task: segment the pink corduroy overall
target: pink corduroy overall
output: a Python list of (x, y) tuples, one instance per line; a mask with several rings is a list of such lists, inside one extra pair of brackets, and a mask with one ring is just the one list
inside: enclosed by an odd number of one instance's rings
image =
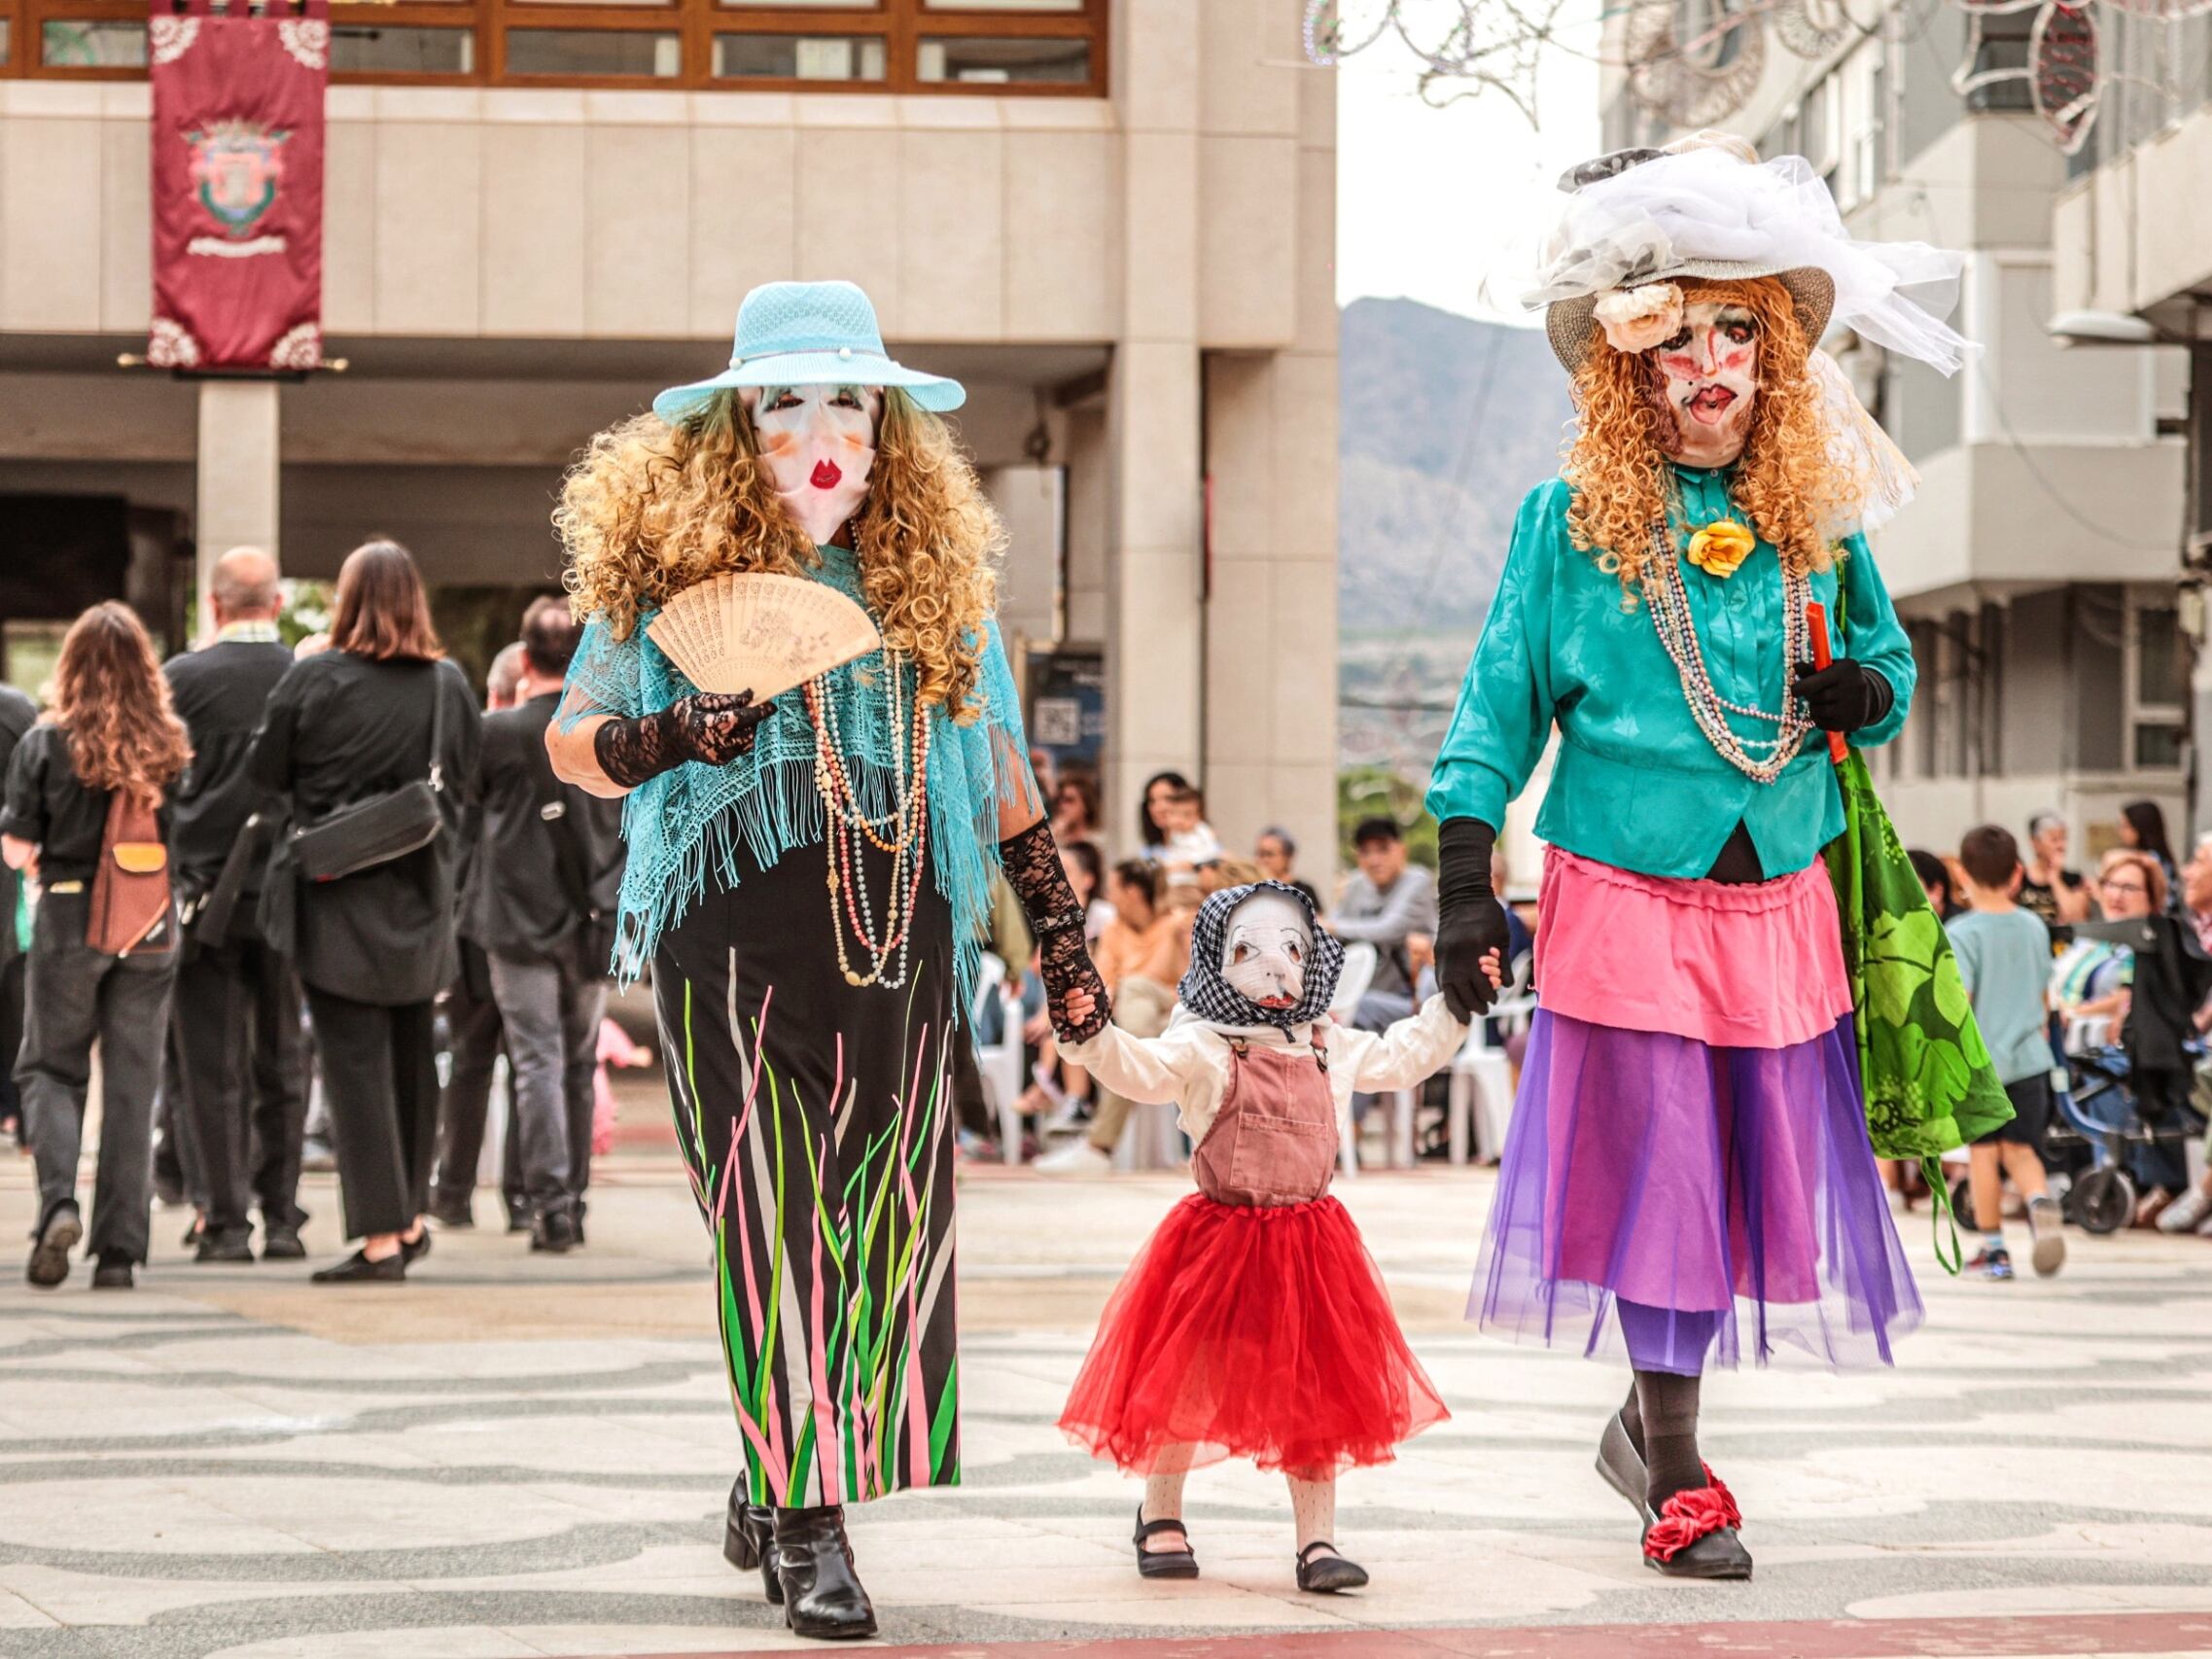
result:
[(1255, 1045), (1241, 1038), (1231, 1038), (1232, 1069), (1218, 1113), (1193, 1152), (1192, 1168), (1201, 1191), (1217, 1203), (1235, 1206), (1278, 1206), (1312, 1202), (1327, 1195), (1336, 1165), (1340, 1136), (1324, 1047), (1317, 1037), (1306, 1051)]

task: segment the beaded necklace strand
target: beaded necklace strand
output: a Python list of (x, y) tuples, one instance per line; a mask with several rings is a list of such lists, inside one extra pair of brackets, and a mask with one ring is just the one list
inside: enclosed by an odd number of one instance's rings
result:
[[(874, 818), (862, 811), (843, 752), (842, 736), (825, 674), (815, 676), (803, 689), (816, 742), (816, 785), (825, 806), (828, 866), (826, 879), (838, 967), (849, 985), (898, 988), (906, 982), (912, 928), (927, 849), (928, 794), (928, 716), (918, 697), (909, 715), (905, 707), (903, 663), (896, 654), (885, 652), (890, 726), (895, 738), (893, 811)], [(880, 940), (871, 923), (862, 839), (893, 858)], [(864, 975), (851, 965), (845, 937), (848, 924), (871, 961)], [(895, 829), (889, 840), (877, 831), (886, 826)]]
[[(1670, 524), (1662, 522), (1652, 529), (1652, 558), (1648, 561), (1640, 583), (1658, 637), (1677, 670), (1684, 697), (1698, 726), (1715, 751), (1739, 771), (1761, 784), (1773, 783), (1796, 757), (1811, 725), (1809, 714), (1788, 687), (1793, 664), (1811, 660), (1805, 609), (1810, 595), (1809, 575), (1783, 570), (1784, 636), (1784, 681), (1781, 715), (1728, 700), (1718, 693), (1704, 661)], [(1779, 728), (1773, 738), (1742, 736), (1729, 724), (1729, 714), (1768, 723)]]

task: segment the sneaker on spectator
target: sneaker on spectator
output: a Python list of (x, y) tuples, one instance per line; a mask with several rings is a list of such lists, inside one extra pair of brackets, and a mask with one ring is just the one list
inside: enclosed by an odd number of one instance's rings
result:
[(2008, 1250), (2000, 1248), (1983, 1250), (1966, 1264), (1966, 1272), (1972, 1276), (1994, 1281), (2012, 1280), (2015, 1276)]
[(1063, 1095), (1053, 1111), (1040, 1118), (1036, 1129), (1040, 1137), (1048, 1139), (1078, 1128), (1088, 1122), (1090, 1115), (1090, 1100), (1086, 1097), (1071, 1097)]
[(1078, 1138), (1036, 1159), (1034, 1166), (1039, 1173), (1056, 1174), (1102, 1175), (1109, 1173), (1112, 1166), (1110, 1156), (1092, 1146), (1087, 1139)]
[(2212, 1196), (2200, 1185), (2190, 1189), (2159, 1213), (2156, 1225), (2162, 1233), (2177, 1234), (2195, 1231), (2199, 1225), (2212, 1218)]
[(2027, 1204), (2027, 1221), (2031, 1237), (2031, 1260), (2035, 1273), (2040, 1277), (2048, 1277), (2057, 1272), (2064, 1262), (2066, 1251), (2061, 1211), (2056, 1201), (2046, 1195), (2038, 1195)]

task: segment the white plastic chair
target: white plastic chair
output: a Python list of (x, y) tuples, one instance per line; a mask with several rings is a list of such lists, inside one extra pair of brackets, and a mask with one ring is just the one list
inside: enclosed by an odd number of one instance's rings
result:
[[(1488, 1020), (1498, 1019), (1517, 1030), (1523, 1027), (1535, 1006), (1535, 998), (1527, 993), (1529, 962), (1524, 957), (1513, 979), (1486, 1017), (1471, 1022), (1467, 1041), (1452, 1063), (1447, 1111), (1449, 1162), (1457, 1167), (1467, 1164), (1472, 1140), (1475, 1158), (1489, 1162), (1501, 1154), (1513, 1106), (1512, 1067), (1504, 1052), (1489, 1042)], [(1478, 1093), (1482, 1104), (1479, 1119), (1474, 1110)]]
[[(1340, 971), (1337, 987), (1329, 1011), (1340, 1023), (1349, 1024), (1360, 1001), (1370, 988), (1378, 969), (1379, 955), (1373, 943), (1359, 942), (1348, 945)], [(1348, 1113), (1340, 1128), (1340, 1174), (1343, 1179), (1354, 1179), (1358, 1173), (1357, 1125)]]
[(1018, 995), (1009, 995), (1004, 962), (987, 951), (981, 958), (971, 1011), (970, 1031), (981, 1030), (980, 1017), (993, 997), (1001, 1001), (1001, 1041), (994, 1044), (976, 1043), (978, 1069), (999, 1120), (1002, 1157), (1007, 1167), (1019, 1167), (1023, 1142), (1023, 1126), (1018, 1105), (1022, 1090), (1023, 1041), (1022, 1036), (1023, 1016)]

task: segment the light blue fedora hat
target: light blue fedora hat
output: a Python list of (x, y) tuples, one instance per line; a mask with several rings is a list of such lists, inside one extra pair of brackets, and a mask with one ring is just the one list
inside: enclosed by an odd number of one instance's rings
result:
[(923, 408), (940, 413), (961, 407), (966, 394), (958, 381), (906, 368), (886, 354), (873, 305), (859, 286), (843, 281), (766, 283), (753, 289), (740, 304), (730, 366), (712, 378), (668, 389), (653, 399), (652, 412), (673, 425), (693, 413), (718, 392), (732, 388), (831, 384), (898, 387)]

